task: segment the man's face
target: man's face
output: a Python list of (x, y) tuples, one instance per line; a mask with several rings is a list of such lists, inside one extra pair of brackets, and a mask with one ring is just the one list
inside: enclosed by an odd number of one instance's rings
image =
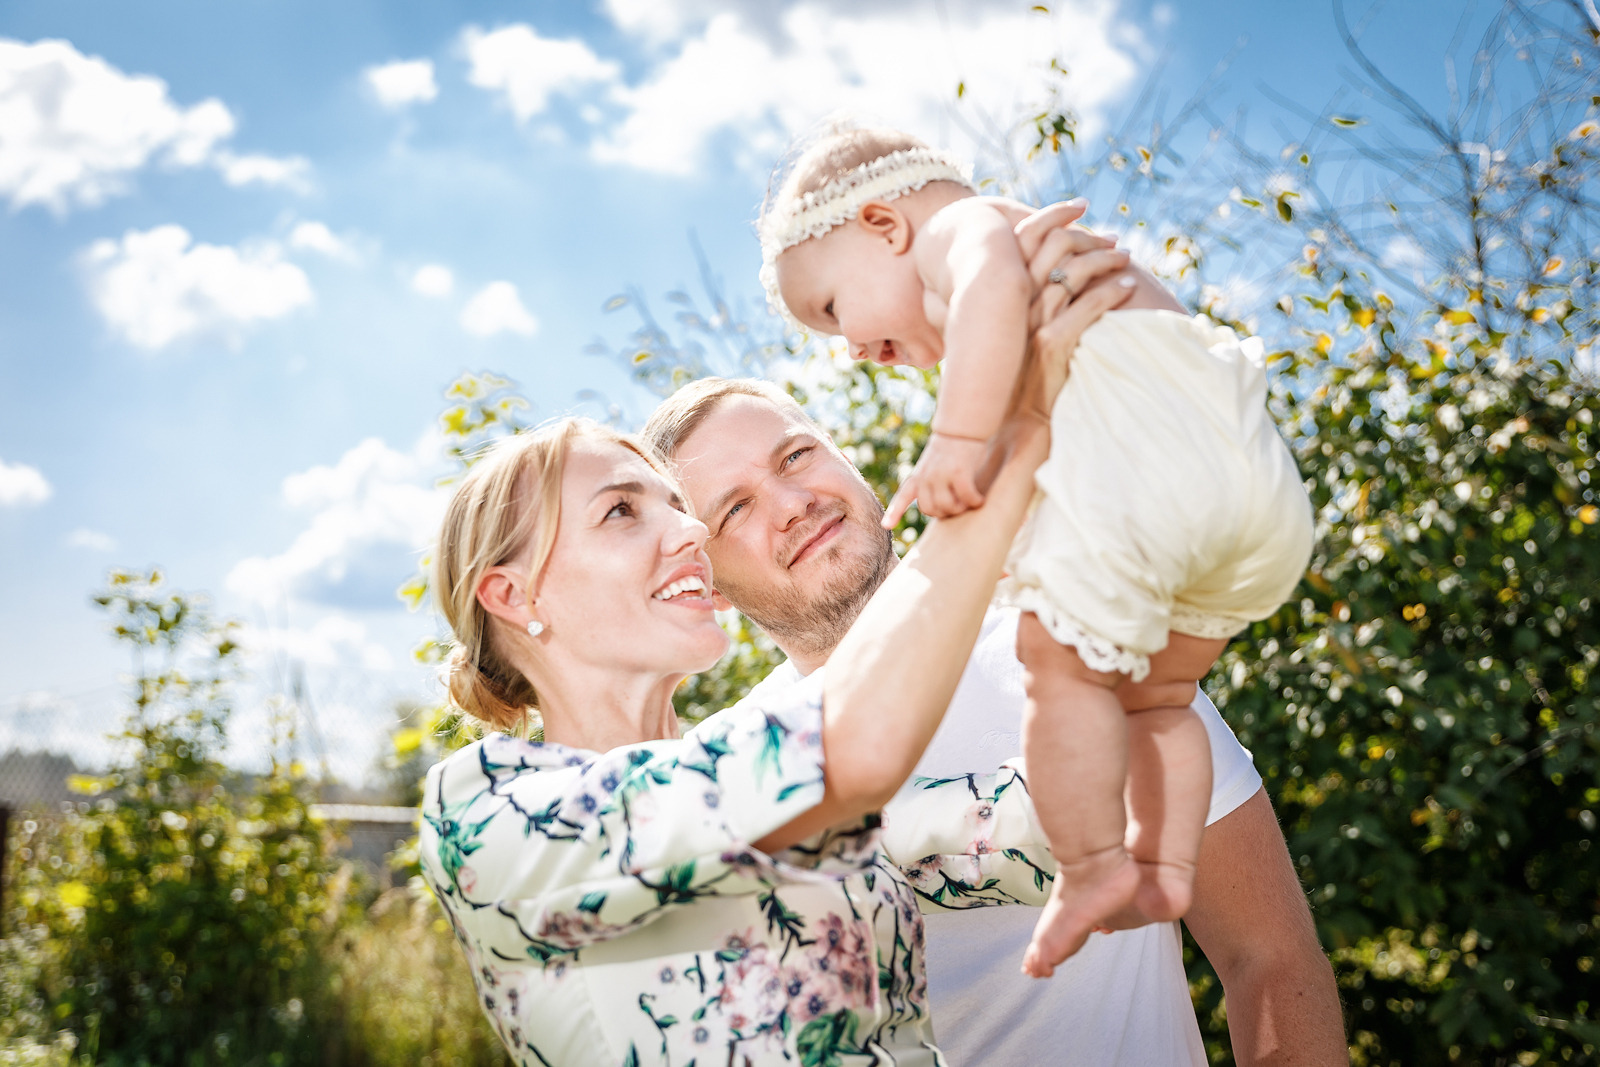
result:
[(736, 394), (725, 397), (680, 446), (675, 459), (683, 486), (710, 535), (707, 543), (716, 591), (775, 638), (790, 656), (819, 661), (831, 652), (895, 562), (891, 537), (880, 525), (883, 508), (852, 465), (802, 418), (760, 397)]

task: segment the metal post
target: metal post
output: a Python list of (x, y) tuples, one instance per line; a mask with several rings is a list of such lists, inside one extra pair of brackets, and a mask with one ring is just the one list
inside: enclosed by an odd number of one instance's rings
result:
[(0, 803), (0, 935), (4, 935), (6, 924), (5, 896), (10, 867), (9, 836), (10, 808)]

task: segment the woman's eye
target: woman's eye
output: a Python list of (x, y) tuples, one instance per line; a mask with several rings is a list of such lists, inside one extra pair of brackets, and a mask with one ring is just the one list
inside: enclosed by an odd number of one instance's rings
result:
[(617, 503), (608, 511), (605, 517), (608, 519), (615, 516), (620, 517), (625, 517), (633, 514), (633, 509), (630, 502), (624, 500)]

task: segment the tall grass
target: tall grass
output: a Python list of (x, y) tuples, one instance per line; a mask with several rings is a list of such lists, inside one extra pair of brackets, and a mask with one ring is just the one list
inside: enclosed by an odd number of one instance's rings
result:
[(437, 906), (419, 883), (387, 891), (378, 896), (359, 922), (349, 923), (333, 937), (325, 952), (327, 999), (316, 1012), (316, 1024), (327, 1034), (326, 1062), (358, 1067), (500, 1067), (511, 1063), (478, 1004), (466, 962)]

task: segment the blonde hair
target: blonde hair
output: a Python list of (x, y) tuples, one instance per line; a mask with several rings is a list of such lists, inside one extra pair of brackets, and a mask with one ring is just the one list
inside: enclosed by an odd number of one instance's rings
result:
[(640, 434), (643, 441), (656, 455), (669, 462), (674, 461), (679, 448), (727, 396), (746, 395), (765, 399), (775, 407), (797, 416), (821, 438), (828, 437), (791, 396), (777, 385), (763, 379), (728, 379), (717, 377), (706, 377), (686, 384), (661, 403), (651, 415)]
[(661, 464), (635, 439), (588, 419), (568, 418), (539, 429), (497, 441), (478, 456), (447, 505), (429, 575), (432, 597), (454, 634), (453, 647), (440, 674), (454, 706), (493, 729), (512, 731), (536, 721), (538, 696), (533, 683), (497, 649), (489, 613), (477, 599), (477, 587), (486, 571), (528, 554), (530, 595), (550, 558), (559, 524), (562, 475), (572, 443), (581, 438), (613, 443), (634, 451), (669, 479)]

